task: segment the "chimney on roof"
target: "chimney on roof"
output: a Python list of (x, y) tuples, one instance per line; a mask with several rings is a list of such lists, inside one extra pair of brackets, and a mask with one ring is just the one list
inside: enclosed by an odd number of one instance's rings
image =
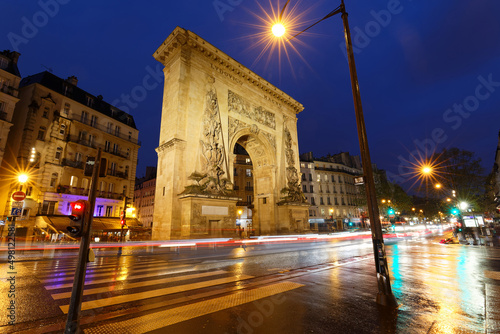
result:
[(71, 84), (75, 86), (77, 86), (78, 80), (76, 76), (71, 76), (67, 78), (66, 81)]
[(20, 54), (19, 52), (14, 51), (11, 53), (11, 57), (13, 64), (17, 64), (18, 62), (18, 61)]

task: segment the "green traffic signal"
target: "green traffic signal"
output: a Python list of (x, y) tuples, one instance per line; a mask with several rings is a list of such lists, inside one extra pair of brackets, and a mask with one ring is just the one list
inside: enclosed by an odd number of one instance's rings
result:
[(451, 214), (454, 215), (458, 215), (459, 213), (459, 212), (458, 208), (455, 207), (451, 209)]
[(393, 208), (389, 208), (388, 210), (388, 214), (390, 215), (394, 215), (395, 214), (395, 210)]

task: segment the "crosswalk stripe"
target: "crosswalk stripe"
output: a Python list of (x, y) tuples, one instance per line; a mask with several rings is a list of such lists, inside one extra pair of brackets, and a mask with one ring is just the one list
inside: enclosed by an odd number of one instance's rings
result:
[[(103, 307), (150, 298), (171, 294), (218, 285), (253, 278), (253, 276), (243, 275), (239, 275), (237, 276), (229, 277), (195, 283), (172, 287), (165, 288), (130, 294), (100, 299), (84, 302), (81, 305), (81, 311)], [(66, 315), (69, 309), (69, 305), (61, 305), (60, 308)]]
[[(50, 274), (42, 275), (39, 276), (46, 279), (53, 278), (58, 278), (66, 276), (74, 276), (75, 270), (74, 268), (73, 270), (69, 271), (62, 271)], [(87, 274), (102, 273), (107, 273), (116, 272), (117, 270), (121, 270), (122, 267), (118, 267), (118, 269), (115, 265), (115, 267), (110, 269), (108, 268), (93, 268), (94, 270), (89, 271), (89, 268), (87, 268)], [(134, 269), (145, 267), (155, 268), (160, 267), (168, 267), (167, 263), (157, 263), (159, 264), (145, 265), (134, 265), (130, 267)]]
[[(69, 274), (56, 278), (43, 280), (39, 281), (44, 284), (49, 283), (59, 282), (72, 281), (74, 278), (74, 274)], [(86, 280), (97, 277), (103, 277), (110, 276), (110, 272), (106, 273), (102, 273), (96, 274), (86, 275)], [(146, 272), (157, 271), (160, 269), (167, 269), (167, 268), (149, 268), (141, 270), (137, 271), (135, 270), (131, 273), (142, 273)], [(118, 276), (124, 276), (122, 275), (130, 276), (131, 271), (127, 270), (123, 270), (119, 272), (117, 272), (113, 275)], [(168, 268), (168, 269), (173, 269), (189, 267), (191, 265), (178, 265), (176, 266), (172, 266)]]
[(109, 323), (104, 325), (85, 329), (83, 333), (143, 333), (155, 330), (181, 322), (234, 307), (285, 292), (305, 286), (301, 284), (287, 281), (249, 290), (243, 291), (233, 294), (203, 301), (158, 312), (152, 313), (118, 322)]
[[(178, 273), (189, 272), (197, 270), (196, 267), (187, 268), (183, 265), (184, 266), (177, 266), (180, 268), (170, 267), (175, 270), (169, 269), (158, 272), (155, 272), (147, 274), (138, 274), (124, 275), (116, 277), (112, 277), (104, 279), (96, 280), (90, 280), (86, 279), (85, 285), (87, 286), (92, 285), (104, 283), (110, 283), (118, 281), (122, 281), (134, 279), (148, 278), (154, 276), (159, 276), (169, 274), (174, 274)], [(73, 282), (63, 284), (59, 284), (44, 286), (48, 290), (59, 289), (71, 287), (73, 286)], [(146, 271), (139, 271), (135, 273), (148, 272)]]
[[(110, 292), (141, 287), (145, 287), (153, 285), (170, 283), (189, 279), (200, 278), (219, 275), (227, 273), (227, 271), (215, 271), (195, 274), (172, 277), (153, 280), (125, 284), (121, 286), (117, 287), (116, 285), (106, 287), (89, 289), (84, 289), (83, 295), (89, 295), (93, 294)], [(51, 295), (54, 300), (62, 299), (71, 297), (71, 291)]]
[[(91, 270), (104, 268), (108, 268), (127, 265), (140, 266), (155, 264), (159, 264), (161, 263), (166, 264), (169, 262), (161, 260), (157, 260), (159, 261), (144, 262), (128, 263), (118, 262), (111, 264), (112, 263), (98, 264), (92, 264), (94, 265), (87, 264), (87, 270)], [(45, 275), (49, 275), (54, 272), (60, 273), (67, 272), (73, 272), (76, 270), (76, 266), (70, 266), (62, 268), (39, 269), (33, 270), (35, 272), (40, 274), (40, 276)]]

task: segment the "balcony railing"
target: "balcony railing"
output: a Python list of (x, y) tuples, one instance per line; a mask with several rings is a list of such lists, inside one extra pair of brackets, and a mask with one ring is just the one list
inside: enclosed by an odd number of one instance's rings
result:
[(128, 173), (122, 172), (117, 171), (112, 169), (108, 169), (107, 174), (108, 175), (117, 177), (125, 179), (128, 179)]
[(252, 186), (246, 186), (245, 189), (245, 191), (253, 191), (254, 187)]
[(62, 166), (67, 166), (79, 169), (83, 169), (84, 168), (84, 164), (82, 161), (78, 161), (66, 159), (63, 159), (61, 163)]
[(89, 147), (96, 149), (98, 146), (94, 141), (90, 141), (85, 139), (79, 138), (79, 136), (72, 135), (68, 135), (66, 138), (66, 141), (77, 143), (84, 146)]
[(117, 133), (114, 129), (112, 130), (106, 126), (96, 123), (91, 123), (89, 119), (83, 119), (82, 120), (81, 115), (73, 115), (72, 119), (102, 131), (109, 134), (136, 144), (141, 145), (141, 142), (137, 139), (139, 138), (133, 138), (127, 134), (119, 132)]

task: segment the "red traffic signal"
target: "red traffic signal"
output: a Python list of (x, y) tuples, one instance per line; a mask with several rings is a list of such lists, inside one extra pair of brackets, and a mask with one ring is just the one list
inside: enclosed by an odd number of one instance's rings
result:
[(123, 218), (120, 223), (123, 227), (125, 225), (125, 221)]
[(82, 212), (84, 209), (85, 208), (84, 203), (78, 202), (73, 202), (72, 204), (71, 202), (72, 209), (73, 207), (73, 212)]
[(86, 209), (88, 206), (88, 201), (80, 200), (75, 202), (71, 203), (72, 211), (71, 215), (69, 217), (71, 221), (69, 226), (67, 226), (67, 230), (72, 237), (81, 237), (83, 233), (83, 229), (85, 218)]

